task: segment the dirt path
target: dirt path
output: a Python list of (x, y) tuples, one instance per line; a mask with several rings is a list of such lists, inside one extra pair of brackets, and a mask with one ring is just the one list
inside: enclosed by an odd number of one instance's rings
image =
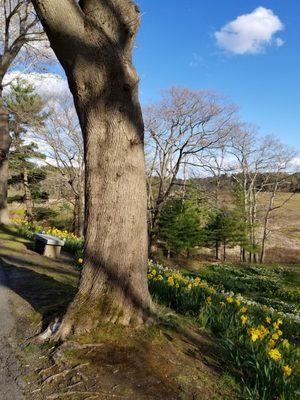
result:
[(6, 278), (0, 263), (0, 372), (0, 400), (19, 400), (23, 399), (21, 387), (21, 382), (18, 370), (19, 364), (15, 356), (14, 346), (15, 342), (14, 340), (15, 334), (15, 320), (12, 312), (10, 308), (9, 297), (9, 290), (6, 286)]

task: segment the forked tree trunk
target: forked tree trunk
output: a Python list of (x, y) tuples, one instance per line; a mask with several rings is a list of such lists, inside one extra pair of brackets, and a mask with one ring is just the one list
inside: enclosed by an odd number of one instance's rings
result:
[(70, 88), (73, 95), (83, 134), (85, 151), (85, 199), (86, 223), (84, 259), (84, 266), (77, 295), (67, 311), (57, 337), (63, 338), (72, 331), (78, 332), (87, 331), (95, 327), (99, 321), (118, 322), (124, 324), (142, 324), (149, 318), (150, 300), (147, 283), (147, 212), (146, 179), (143, 145), (143, 122), (138, 96), (138, 78), (131, 62), (131, 51), (139, 23), (139, 11), (131, 0), (83, 0), (79, 2), (67, 0), (34, 0), (34, 5), (43, 24), (52, 46), (66, 72)]
[(3, 105), (2, 94), (2, 89), (0, 86), (0, 223), (5, 225), (9, 224), (9, 217), (7, 205), (8, 179), (8, 154), (11, 142), (11, 139), (9, 133), (8, 120), (8, 116), (7, 111)]

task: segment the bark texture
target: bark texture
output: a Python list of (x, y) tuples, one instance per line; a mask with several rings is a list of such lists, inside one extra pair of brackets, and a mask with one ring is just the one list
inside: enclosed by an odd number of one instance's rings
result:
[(100, 321), (119, 322), (123, 324), (140, 324), (148, 320), (150, 303), (146, 274), (147, 264), (147, 227), (146, 218), (147, 212), (146, 179), (143, 146), (143, 121), (138, 96), (138, 77), (132, 65), (131, 56), (132, 48), (140, 19), (139, 10), (131, 0), (83, 0), (79, 2), (68, 0), (35, 0), (33, 3), (49, 38), (52, 47), (65, 70), (78, 114), (84, 139), (85, 155), (85, 219), (86, 227), (85, 236), (84, 267), (78, 293), (66, 314), (58, 334), (59, 337), (64, 337), (72, 331), (80, 332), (92, 329)]
[(30, 188), (28, 178), (28, 172), (27, 167), (24, 167), (23, 172), (23, 184), (24, 188), (26, 212), (26, 216), (29, 221), (32, 221), (33, 217), (32, 201)]
[(7, 111), (3, 105), (2, 94), (2, 90), (0, 87), (0, 223), (5, 225), (9, 224), (9, 218), (7, 206), (8, 179), (8, 153), (11, 143), (11, 139), (9, 134), (8, 119)]

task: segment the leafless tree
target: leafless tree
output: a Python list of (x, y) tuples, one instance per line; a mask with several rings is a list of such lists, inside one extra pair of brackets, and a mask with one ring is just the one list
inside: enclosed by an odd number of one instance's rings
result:
[(22, 64), (30, 57), (34, 60), (33, 53), (37, 54), (42, 48), (44, 43), (47, 46), (46, 38), (30, 1), (22, 0), (0, 0), (0, 223), (5, 224), (9, 223), (7, 208), (7, 190), (8, 168), (8, 162), (7, 157), (11, 142), (8, 126), (8, 114), (3, 101), (4, 79), (6, 75), (10, 70)]
[[(278, 191), (278, 185), (274, 184), (274, 177), (277, 176), (283, 167), (290, 159), (287, 155), (286, 147), (280, 143), (277, 139), (271, 136), (260, 137), (256, 127), (244, 124), (240, 124), (235, 127), (234, 133), (231, 138), (230, 147), (229, 152), (235, 161), (231, 164), (232, 177), (235, 181), (239, 190), (242, 195), (244, 223), (248, 230), (249, 250), (249, 261), (257, 261), (257, 253), (259, 246), (259, 239), (257, 233), (261, 220), (266, 218), (265, 213), (262, 218), (262, 211), (260, 207), (259, 197), (262, 192), (267, 192)], [(245, 247), (241, 252), (241, 257), (242, 261), (246, 261)], [(293, 152), (289, 151), (289, 153), (293, 159)], [(265, 245), (265, 238), (263, 241), (263, 248)]]
[(213, 181), (213, 190), (205, 194), (210, 204), (216, 209), (220, 209), (221, 205), (221, 193), (222, 176), (228, 172), (227, 162), (226, 158), (228, 154), (227, 151), (227, 142), (228, 136), (218, 143), (218, 145), (212, 148), (208, 148), (200, 154), (196, 156), (194, 161), (193, 166), (197, 168), (195, 177), (200, 176), (208, 177), (212, 177)]
[(154, 105), (148, 106), (145, 110), (146, 156), (148, 167), (147, 179), (148, 193), (148, 215), (150, 235), (150, 246), (155, 245), (157, 228), (160, 213), (174, 186), (179, 174), (183, 173), (186, 165), (196, 166), (204, 150), (218, 147), (221, 141), (228, 135), (231, 130), (236, 109), (233, 105), (226, 105), (226, 102), (214, 93), (202, 90), (193, 90), (182, 88), (171, 88), (165, 92), (161, 101)]
[(278, 141), (273, 141), (273, 159), (272, 164), (271, 177), (263, 182), (262, 185), (267, 195), (267, 199), (265, 199), (266, 204), (262, 204), (261, 210), (262, 220), (262, 231), (260, 255), (259, 260), (261, 264), (265, 261), (266, 245), (271, 232), (270, 223), (271, 218), (274, 218), (274, 213), (286, 205), (291, 200), (295, 193), (296, 192), (285, 193), (284, 198), (277, 201), (277, 196), (282, 190), (290, 179), (290, 174), (292, 167), (292, 162), (296, 154), (296, 150), (284, 145)]
[(77, 116), (75, 112), (73, 102), (70, 97), (66, 97), (54, 102), (47, 107), (47, 111), (48, 117), (45, 123), (45, 126), (38, 130), (33, 136), (38, 139), (39, 146), (42, 145), (43, 151), (47, 157), (46, 161), (52, 165), (54, 164), (64, 180), (70, 187), (72, 196), (69, 200), (73, 203), (74, 211), (74, 230), (77, 235), (82, 236), (83, 232), (84, 192), (84, 155), (82, 134), (80, 128)]
[(66, 336), (72, 331), (78, 332), (91, 329), (97, 325), (99, 320), (117, 322), (124, 324), (141, 324), (149, 318), (150, 298), (147, 282), (147, 204), (145, 162), (143, 147), (143, 121), (138, 96), (138, 76), (132, 64), (132, 49), (140, 21), (140, 11), (132, 0), (32, 0), (54, 51), (65, 71), (74, 100), (84, 139), (85, 161), (85, 216), (86, 220), (84, 266), (78, 292), (67, 312), (56, 336), (62, 338)]

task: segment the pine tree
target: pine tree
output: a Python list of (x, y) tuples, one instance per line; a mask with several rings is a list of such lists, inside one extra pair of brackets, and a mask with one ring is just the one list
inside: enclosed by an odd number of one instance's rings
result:
[[(9, 182), (13, 184), (21, 182), (24, 190), (24, 199), (26, 210), (26, 215), (29, 220), (33, 219), (32, 198), (33, 193), (36, 197), (39, 190), (39, 182), (45, 178), (45, 174), (37, 174), (36, 167), (32, 160), (37, 159), (45, 159), (44, 155), (38, 151), (38, 144), (29, 141), (30, 132), (37, 128), (42, 126), (47, 116), (44, 111), (44, 103), (40, 96), (35, 93), (34, 87), (22, 79), (18, 79), (16, 83), (11, 85), (9, 94), (5, 98), (6, 105), (9, 112), (9, 129), (12, 141), (11, 150), (9, 154), (9, 164), (11, 169), (15, 172)], [(40, 192), (40, 195), (45, 195)]]
[(172, 252), (178, 255), (184, 251), (188, 253), (194, 247), (201, 244), (202, 240), (202, 230), (200, 224), (200, 214), (197, 206), (191, 201), (178, 198), (171, 198), (164, 207), (161, 214), (159, 226), (158, 239), (162, 242), (168, 253)]
[(215, 253), (216, 259), (220, 259), (219, 254), (220, 246), (223, 245), (223, 260), (226, 261), (226, 249), (228, 246), (232, 247), (236, 245), (240, 245), (241, 246), (245, 245), (246, 235), (245, 230), (243, 226), (243, 220), (239, 218), (235, 211), (227, 212), (220, 210), (210, 215), (210, 219), (205, 229), (205, 236), (206, 244), (215, 246)]

